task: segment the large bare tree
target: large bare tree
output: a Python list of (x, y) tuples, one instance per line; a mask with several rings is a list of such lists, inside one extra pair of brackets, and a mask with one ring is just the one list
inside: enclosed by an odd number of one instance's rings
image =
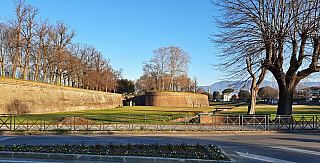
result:
[(168, 54), (167, 61), (166, 60), (168, 70), (170, 75), (170, 90), (173, 90), (174, 86), (174, 79), (178, 77), (179, 76), (187, 74), (188, 70), (188, 64), (189, 64), (191, 59), (188, 53), (189, 52), (182, 51), (184, 50), (179, 47), (172, 46), (168, 47), (167, 47), (165, 52)]
[(15, 12), (14, 17), (10, 22), (11, 29), (14, 31), (12, 37), (10, 38), (13, 44), (12, 44), (14, 49), (10, 52), (11, 56), (10, 56), (12, 64), (12, 77), (14, 78), (16, 77), (16, 73), (17, 67), (21, 67), (22, 65), (22, 59), (23, 61), (21, 50), (22, 44), (21, 35), (22, 31), (21, 33), (23, 22), (25, 21), (25, 17), (27, 13), (27, 8), (24, 7), (24, 5), (25, 1), (18, 0), (20, 1), (15, 1)]
[[(216, 2), (217, 6), (221, 8), (223, 13), (223, 20), (218, 23), (223, 30), (220, 35), (222, 44), (229, 45), (241, 44), (250, 47), (263, 45), (260, 51), (264, 54), (260, 58), (262, 66), (271, 72), (277, 81), (279, 89), (279, 99), (277, 115), (288, 115), (292, 114), (292, 107), (293, 93), (298, 83), (312, 73), (320, 71), (318, 60), (319, 58), (319, 16), (320, 4), (319, 0), (308, 1), (304, 0), (299, 1), (293, 0), (227, 0)], [(234, 46), (229, 46), (231, 50)], [(257, 53), (259, 56), (261, 53)]]
[(62, 21), (58, 21), (55, 26), (54, 29), (54, 31), (51, 35), (54, 47), (54, 56), (55, 62), (54, 66), (55, 66), (56, 79), (56, 83), (57, 85), (61, 85), (62, 75), (62, 61), (63, 61), (67, 48), (66, 50), (67, 45), (71, 44), (72, 40), (73, 39), (75, 35), (75, 31), (73, 30), (70, 31), (70, 26), (66, 24), (66, 23)]
[(168, 54), (166, 52), (166, 47), (162, 47), (155, 50), (153, 52), (153, 56), (150, 60), (149, 62), (144, 62), (144, 64), (143, 69), (146, 74), (152, 77), (155, 82), (155, 86), (157, 90), (163, 90), (165, 89), (164, 76), (167, 72), (167, 66), (166, 68), (167, 62), (166, 64), (166, 59), (168, 56)]
[(22, 52), (24, 61), (24, 63), (20, 66), (24, 68), (20, 70), (24, 80), (28, 79), (27, 78), (27, 70), (29, 70), (29, 76), (31, 76), (30, 71), (30, 57), (32, 54), (32, 49), (34, 41), (35, 31), (35, 26), (37, 25), (35, 21), (35, 16), (39, 13), (39, 9), (31, 6), (30, 5), (26, 5), (25, 4), (24, 9), (26, 12), (24, 20), (22, 25), (22, 29), (21, 35), (22, 33), (22, 39), (24, 43), (24, 48), (23, 46), (24, 51)]
[(144, 76), (142, 76), (137, 84), (138, 88), (140, 85), (138, 84), (144, 85), (145, 88), (141, 88), (142, 91), (147, 89), (152, 90), (174, 90), (175, 87), (176, 90), (181, 89), (190, 90), (186, 88), (191, 84), (185, 82), (190, 81), (186, 78), (188, 70), (188, 65), (191, 59), (188, 53), (184, 51), (179, 47), (171, 46), (169, 47), (162, 47), (157, 49), (153, 51), (153, 56), (149, 62), (144, 62), (143, 65)]
[(37, 41), (38, 47), (37, 51), (38, 49), (37, 55), (34, 56), (35, 72), (34, 79), (32, 80), (37, 81), (39, 80), (39, 76), (40, 62), (42, 58), (45, 54), (45, 50), (46, 46), (45, 45), (46, 37), (48, 37), (48, 32), (50, 28), (48, 22), (48, 20), (40, 20), (39, 24), (36, 29), (36, 36), (38, 39), (38, 43)]

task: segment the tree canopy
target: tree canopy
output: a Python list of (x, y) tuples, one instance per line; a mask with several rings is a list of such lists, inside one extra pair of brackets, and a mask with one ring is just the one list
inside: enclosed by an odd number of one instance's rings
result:
[(153, 51), (153, 56), (148, 62), (144, 61), (143, 65), (143, 69), (144, 75), (140, 77), (136, 84), (138, 89), (142, 91), (157, 90), (175, 90), (195, 92), (197, 85), (197, 80), (195, 77), (192, 81), (187, 75), (188, 71), (188, 66), (191, 59), (188, 53), (181, 48), (173, 45), (169, 47), (162, 47), (157, 49)]
[(116, 82), (118, 82), (118, 86), (117, 93), (134, 93), (135, 89), (135, 85), (133, 81), (126, 79), (121, 79)]
[(238, 94), (239, 99), (242, 101), (243, 101), (247, 102), (251, 100), (251, 96), (250, 92), (249, 92), (246, 90), (240, 90)]
[(212, 101), (213, 97), (214, 96), (210, 93), (208, 92), (204, 92), (200, 94), (204, 94), (208, 96), (208, 101)]
[(276, 90), (273, 88), (269, 86), (265, 87), (263, 87), (259, 89), (258, 94), (260, 98), (260, 99), (265, 100), (273, 99), (277, 99), (278, 94), (278, 90)]
[(216, 91), (214, 91), (213, 94), (213, 100), (218, 101), (221, 99), (220, 92)]
[(229, 88), (226, 89), (221, 92), (224, 94), (229, 94), (235, 91), (233, 90), (235, 89)]

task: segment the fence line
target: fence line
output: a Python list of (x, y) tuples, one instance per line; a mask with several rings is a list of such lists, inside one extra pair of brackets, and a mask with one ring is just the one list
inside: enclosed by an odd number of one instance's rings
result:
[(126, 115), (106, 114), (101, 115), (97, 114), (74, 115), (68, 114), (40, 114), (38, 115), (0, 115), (0, 131), (15, 131), (19, 130), (24, 131), (28, 131), (32, 130), (37, 131), (113, 131), (133, 131), (140, 130), (144, 131), (148, 130), (163, 131), (242, 131), (261, 130), (265, 131), (274, 130), (316, 130), (320, 129), (320, 115), (295, 115), (291, 116), (273, 115), (226, 115), (204, 114), (200, 114), (196, 116), (188, 114), (182, 115), (134, 115), (130, 114)]

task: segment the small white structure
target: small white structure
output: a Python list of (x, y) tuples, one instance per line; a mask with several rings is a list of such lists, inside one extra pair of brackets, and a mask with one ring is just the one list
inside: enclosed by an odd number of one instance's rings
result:
[(231, 101), (232, 95), (228, 94), (222, 94), (222, 100), (223, 102), (227, 102)]
[(304, 89), (304, 90), (306, 94), (306, 101), (308, 102), (313, 101), (313, 99), (318, 97), (319, 95), (320, 90), (320, 86), (316, 86), (314, 87), (309, 87)]

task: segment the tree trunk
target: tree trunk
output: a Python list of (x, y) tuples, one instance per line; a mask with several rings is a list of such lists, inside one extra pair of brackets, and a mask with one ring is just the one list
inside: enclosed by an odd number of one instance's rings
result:
[(277, 115), (291, 115), (292, 113), (292, 107), (293, 97), (293, 93), (295, 89), (295, 87), (293, 88), (279, 88), (279, 100), (278, 104)]
[(40, 63), (41, 51), (42, 37), (40, 37), (39, 40), (39, 47), (38, 54), (36, 62), (36, 68), (35, 72), (34, 81), (38, 81), (39, 79), (38, 80), (39, 67)]
[(28, 63), (28, 73), (29, 79), (27, 80), (33, 80), (31, 78), (32, 74), (30, 66), (30, 63)]
[(12, 78), (16, 78), (16, 70), (17, 66), (16, 68), (16, 63), (13, 63), (12, 68)]
[(72, 87), (71, 75), (70, 74), (66, 76), (68, 76), (68, 86), (71, 87)]
[(247, 67), (247, 71), (248, 71), (252, 79), (251, 88), (251, 99), (250, 103), (248, 107), (248, 111), (247, 114), (255, 114), (255, 108), (257, 95), (261, 84), (263, 81), (267, 72), (266, 68), (262, 67), (261, 66), (261, 70), (258, 81), (255, 75), (252, 70), (252, 60), (251, 58), (246, 60)]
[[(55, 83), (56, 85), (61, 85), (61, 75), (59, 74), (59, 72), (56, 74), (56, 83)], [(59, 71), (59, 70), (58, 70)]]
[(87, 83), (87, 89), (89, 89), (89, 80)]
[[(5, 76), (4, 71), (4, 58), (1, 58), (1, 76)], [(2, 53), (2, 49), (1, 52)], [(2, 48), (2, 47), (1, 46), (1, 48)], [(3, 54), (1, 54), (1, 55), (2, 55)]]
[(55, 84), (53, 83), (54, 79), (54, 75), (51, 69), (50, 76), (50, 84)]
[(43, 71), (43, 81), (41, 82), (46, 83), (46, 74), (47, 76), (46, 67)]
[(1, 75), (4, 76), (5, 76), (4, 71), (4, 61), (2, 61), (1, 64)]
[[(77, 85), (78, 83), (78, 88), (81, 88), (81, 83), (83, 86), (82, 81), (80, 75), (78, 73), (78, 81)], [(84, 87), (83, 88), (84, 90)]]
[(0, 48), (0, 52), (1, 52), (0, 56), (1, 68), (1, 76), (5, 76), (4, 73), (4, 62), (3, 49), (2, 43), (1, 42)]
[(256, 100), (259, 88), (260, 87), (257, 87), (256, 85), (252, 87), (251, 90), (251, 99), (250, 103), (248, 107), (248, 111), (247, 114), (255, 114), (255, 110)]
[(26, 80), (27, 80), (27, 72), (29, 63), (29, 59), (30, 55), (29, 56), (30, 48), (30, 43), (28, 43), (26, 48), (25, 61), (23, 69), (23, 74), (22, 72), (23, 76), (23, 79)]

